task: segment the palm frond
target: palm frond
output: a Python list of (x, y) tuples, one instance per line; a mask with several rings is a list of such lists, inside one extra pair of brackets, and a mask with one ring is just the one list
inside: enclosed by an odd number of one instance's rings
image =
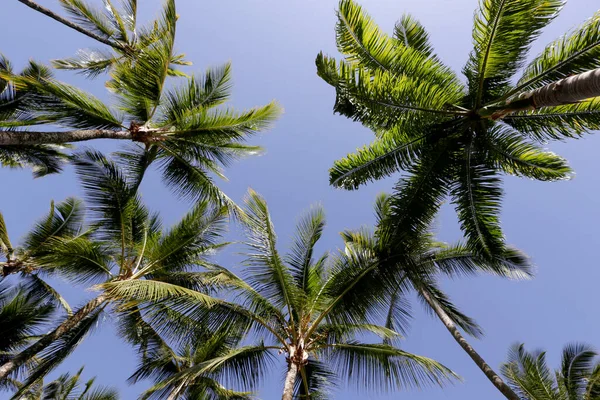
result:
[(245, 199), (246, 210), (243, 221), (247, 230), (248, 240), (246, 244), (251, 252), (246, 254), (249, 276), (247, 280), (260, 294), (269, 299), (278, 307), (287, 307), (290, 314), (296, 302), (296, 291), (293, 283), (294, 279), (290, 269), (285, 265), (276, 248), (276, 237), (266, 201), (250, 188)]
[(108, 52), (100, 50), (88, 50), (80, 49), (74, 57), (67, 58), (63, 59), (51, 60), (52, 66), (57, 69), (73, 70), (77, 72), (92, 78), (96, 77), (101, 74), (106, 72), (113, 66), (117, 59), (114, 55)]
[(475, 251), (490, 258), (502, 251), (504, 244), (504, 238), (500, 227), (499, 216), (502, 193), (501, 182), (489, 160), (484, 160), (484, 155), (479, 152), (472, 138), (464, 148), (456, 182), (453, 186), (451, 193), (463, 231), (467, 234), (468, 244)]
[(85, 28), (102, 37), (109, 39), (115, 33), (113, 27), (108, 22), (105, 14), (101, 11), (94, 8), (82, 0), (59, 0), (64, 9), (71, 15), (75, 22), (81, 25)]
[(525, 69), (523, 75), (517, 83), (517, 87), (511, 93), (515, 93), (520, 90), (539, 87), (566, 77), (599, 67), (600, 43), (600, 12), (597, 12), (580, 27), (547, 45), (540, 55), (533, 59)]
[(0, 165), (4, 167), (15, 168), (31, 168), (35, 179), (47, 175), (61, 172), (69, 157), (63, 150), (63, 146), (43, 145), (24, 145), (22, 146), (0, 146)]
[(516, 113), (505, 117), (502, 121), (528, 137), (542, 143), (552, 140), (563, 140), (573, 138), (579, 138), (588, 131), (600, 129), (600, 96), (574, 104), (552, 107), (547, 107), (533, 111)]
[(481, 0), (479, 8), (475, 15), (473, 33), (474, 50), (470, 54), (469, 61), (464, 70), (469, 80), (470, 92), (474, 107), (478, 108), (483, 104), (497, 97), (507, 90), (510, 78), (522, 65), (530, 45), (544, 27), (556, 17), (563, 4), (563, 0)]
[(433, 47), (429, 40), (429, 36), (424, 27), (413, 17), (408, 14), (403, 14), (400, 20), (396, 24), (394, 30), (394, 38), (407, 47), (413, 48), (428, 57), (431, 57), (433, 52)]
[(40, 361), (29, 373), (20, 390), (13, 395), (12, 399), (17, 400), (22, 393), (30, 386), (49, 373), (56, 367), (69, 355), (70, 355), (81, 342), (93, 329), (103, 311), (103, 307), (100, 307), (90, 313), (72, 329), (68, 331), (39, 354)]
[(543, 150), (535, 145), (524, 140), (518, 135), (508, 129), (501, 128), (492, 130), (490, 137), (491, 139), (488, 145), (490, 150), (489, 157), (495, 165), (497, 169), (512, 175), (526, 177), (542, 181), (552, 181), (569, 179), (574, 174), (565, 159), (552, 152)]
[(441, 385), (459, 377), (450, 370), (432, 359), (415, 355), (385, 344), (367, 344), (355, 342), (331, 345), (331, 361), (339, 375), (344, 376), (348, 383), (357, 385), (359, 389), (363, 388), (380, 392), (384, 391), (410, 387), (419, 387), (431, 385)]

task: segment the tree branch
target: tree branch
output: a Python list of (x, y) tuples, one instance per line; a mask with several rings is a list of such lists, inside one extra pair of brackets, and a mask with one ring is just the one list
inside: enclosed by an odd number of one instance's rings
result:
[(4, 131), (0, 130), (0, 146), (29, 145), (55, 144), (75, 142), (97, 139), (109, 139), (134, 140), (134, 135), (129, 131), (124, 130), (120, 131), (110, 130), (80, 130), (60, 132)]
[(55, 20), (85, 35), (95, 40), (105, 44), (111, 47), (121, 50), (127, 50), (124, 46), (118, 43), (102, 37), (89, 31), (78, 25), (66, 19), (46, 8), (39, 5), (32, 1), (28, 0), (16, 0), (23, 4), (41, 13), (46, 15)]

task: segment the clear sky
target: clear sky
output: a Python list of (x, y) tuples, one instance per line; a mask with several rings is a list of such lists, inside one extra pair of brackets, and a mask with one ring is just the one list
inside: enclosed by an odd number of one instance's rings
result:
[[(336, 56), (334, 28), (336, 0), (177, 0), (179, 19), (177, 46), (194, 64), (190, 72), (232, 60), (234, 81), (233, 105), (240, 108), (263, 104), (276, 98), (286, 110), (274, 128), (252, 140), (268, 149), (264, 156), (243, 160), (227, 171), (229, 181), (220, 186), (238, 202), (250, 185), (268, 200), (280, 241), (281, 251), (285, 250), (299, 213), (315, 203), (321, 203), (327, 211), (328, 227), (320, 248), (333, 250), (340, 245), (338, 231), (373, 223), (372, 203), (378, 192), (391, 190), (394, 178), (378, 182), (351, 193), (328, 187), (328, 169), (334, 161), (373, 139), (372, 134), (360, 125), (332, 113), (334, 91), (316, 76), (314, 58), (320, 50)], [(528, 347), (545, 347), (555, 368), (563, 345), (571, 341), (582, 341), (599, 346), (600, 323), (594, 310), (600, 273), (597, 259), (600, 181), (597, 152), (600, 137), (590, 136), (578, 141), (549, 144), (550, 148), (569, 159), (577, 174), (569, 182), (543, 183), (507, 177), (502, 220), (508, 241), (530, 254), (539, 268), (534, 281), (516, 282), (487, 277), (456, 280), (442, 283), (455, 302), (486, 329), (484, 340), (472, 340), (472, 344), (491, 365), (498, 368), (512, 342), (525, 342)], [(435, 358), (460, 374), (465, 381), (448, 388), (404, 391), (382, 395), (342, 387), (333, 395), (337, 399), (495, 399), (501, 397), (438, 321), (423, 312), (415, 302), (413, 325), (403, 346), (406, 350)], [(457, 71), (461, 71), (471, 47), (471, 25), (477, 0), (364, 0), (360, 1), (385, 31), (391, 32), (395, 21), (406, 11), (419, 19), (428, 29), (439, 57)], [(43, 61), (72, 55), (78, 48), (97, 47), (94, 42), (13, 0), (1, 1), (0, 49), (18, 68), (30, 58)], [(46, 211), (50, 201), (81, 193), (70, 169), (62, 175), (33, 180), (29, 172), (0, 169), (0, 206), (12, 237), (21, 237), (30, 225)], [(109, 319), (105, 322), (63, 365), (58, 371), (74, 371), (85, 363), (87, 376), (98, 375), (98, 382), (119, 387), (123, 399), (135, 399), (142, 386), (127, 386), (125, 381), (135, 366), (134, 353), (115, 334)], [(599, 5), (591, 0), (569, 0), (560, 17), (548, 27), (531, 52), (536, 54), (542, 46), (592, 15)], [(160, 211), (166, 223), (172, 223), (187, 210), (189, 205), (174, 198), (152, 173), (142, 185), (143, 197), (152, 209)], [(437, 224), (439, 238), (450, 243), (460, 238), (453, 210), (445, 206)], [(280, 399), (284, 364), (282, 355), (277, 367), (257, 395), (263, 399)], [(59, 77), (108, 100), (101, 78), (92, 82), (68, 73)], [(159, 0), (139, 1), (143, 20), (158, 13)], [(82, 288), (59, 286), (75, 305), (83, 299)], [(240, 258), (226, 255), (218, 259), (226, 266), (235, 268)], [(99, 141), (87, 144), (100, 149), (114, 149), (114, 144)], [(58, 0), (39, 0), (42, 5), (58, 10)]]

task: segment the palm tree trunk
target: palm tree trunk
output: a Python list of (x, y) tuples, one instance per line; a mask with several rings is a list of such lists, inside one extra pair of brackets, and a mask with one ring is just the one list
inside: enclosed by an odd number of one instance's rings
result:
[(505, 104), (501, 106), (492, 106), (483, 108), (480, 112), (481, 117), (490, 117), (493, 119), (501, 118), (506, 115), (515, 112), (576, 103), (586, 99), (600, 96), (600, 68), (589, 71), (568, 77), (533, 90), (522, 93)]
[(118, 43), (114, 42), (110, 40), (97, 35), (70, 21), (66, 19), (46, 8), (30, 0), (17, 0), (27, 6), (39, 12), (44, 14), (57, 21), (89, 37), (114, 48), (123, 49), (125, 48)]
[(100, 295), (89, 302), (70, 317), (69, 317), (51, 332), (43, 336), (35, 343), (18, 354), (12, 359), (0, 366), (0, 382), (5, 381), (9, 374), (32, 359), (36, 354), (43, 350), (49, 345), (77, 326), (83, 319), (100, 306), (106, 299), (105, 295)]
[(509, 400), (521, 400), (519, 397), (503, 380), (485, 361), (466, 340), (462, 335), (452, 320), (438, 304), (430, 296), (428, 292), (421, 290), (420, 293), (458, 343), (471, 358), (496, 388)]
[(282, 400), (293, 400), (293, 394), (296, 377), (298, 373), (298, 365), (290, 360), (289, 363), (287, 375), (286, 375)]
[(53, 132), (39, 132), (17, 131), (0, 131), (0, 145), (4, 146), (19, 145), (30, 145), (53, 144), (76, 142), (97, 139), (111, 139), (134, 140), (133, 134), (129, 131), (124, 130), (120, 131), (110, 130), (75, 130), (77, 131)]

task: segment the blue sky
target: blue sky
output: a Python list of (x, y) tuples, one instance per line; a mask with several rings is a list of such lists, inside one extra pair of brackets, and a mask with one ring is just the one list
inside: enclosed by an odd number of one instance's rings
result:
[[(394, 178), (371, 184), (354, 193), (329, 188), (327, 171), (333, 161), (372, 140), (372, 134), (360, 125), (332, 113), (334, 91), (316, 76), (314, 60), (319, 50), (336, 56), (334, 28), (336, 0), (220, 0), (216, 1), (178, 0), (178, 47), (193, 63), (190, 72), (232, 61), (234, 78), (233, 105), (241, 108), (264, 104), (275, 98), (286, 110), (273, 129), (252, 140), (268, 149), (265, 155), (241, 161), (226, 172), (230, 180), (220, 186), (238, 202), (250, 185), (267, 199), (279, 237), (281, 251), (285, 250), (298, 215), (312, 204), (321, 203), (327, 211), (328, 227), (320, 248), (333, 250), (340, 245), (338, 231), (373, 223), (372, 204), (377, 193), (392, 189)], [(597, 346), (600, 324), (593, 310), (600, 273), (597, 263), (600, 179), (597, 163), (600, 137), (590, 136), (575, 142), (549, 144), (550, 148), (569, 159), (577, 175), (569, 182), (543, 183), (507, 177), (502, 220), (508, 241), (528, 253), (539, 267), (534, 281), (515, 282), (486, 277), (446, 281), (443, 286), (459, 306), (481, 324), (487, 334), (483, 340), (472, 340), (472, 344), (494, 368), (504, 360), (509, 345), (519, 340), (531, 348), (545, 348), (553, 365), (557, 366), (561, 347), (569, 341), (583, 341)], [(492, 399), (501, 397), (440, 324), (415, 305), (415, 318), (403, 347), (409, 351), (435, 358), (460, 374), (465, 382), (440, 390), (405, 391), (383, 395), (340, 388), (333, 397), (341, 399)], [(471, 47), (471, 26), (476, 0), (364, 0), (360, 1), (384, 30), (390, 32), (403, 12), (409, 12), (427, 26), (438, 55), (456, 71), (461, 71)], [(0, 50), (19, 67), (30, 58), (43, 61), (72, 55), (78, 48), (97, 47), (96, 43), (14, 1), (3, 0), (0, 30)], [(29, 172), (0, 169), (0, 206), (12, 237), (21, 237), (30, 225), (47, 210), (50, 201), (81, 193), (70, 169), (61, 175), (32, 180)], [(108, 319), (94, 335), (90, 337), (59, 370), (72, 372), (85, 363), (87, 376), (96, 375), (99, 382), (119, 387), (123, 399), (133, 399), (141, 390), (140, 386), (129, 387), (125, 382), (135, 364), (134, 352), (118, 339)], [(589, 0), (570, 0), (561, 14), (534, 45), (532, 55), (544, 45), (593, 14), (598, 6)], [(156, 175), (150, 175), (141, 188), (145, 200), (152, 209), (160, 211), (167, 223), (175, 222), (190, 206), (174, 198), (162, 185)], [(439, 238), (450, 243), (461, 238), (452, 208), (444, 207), (437, 224)], [(283, 357), (259, 392), (261, 399), (281, 398)], [(102, 80), (88, 81), (76, 75), (61, 73), (59, 77), (108, 100)], [(75, 305), (91, 293), (61, 284), (60, 288)], [(157, 13), (160, 0), (144, 0), (140, 6), (143, 20)], [(236, 267), (240, 257), (225, 255), (219, 258), (225, 266)], [(114, 143), (96, 141), (86, 144), (103, 150), (116, 148)], [(40, 0), (40, 4), (58, 10), (58, 0)]]

